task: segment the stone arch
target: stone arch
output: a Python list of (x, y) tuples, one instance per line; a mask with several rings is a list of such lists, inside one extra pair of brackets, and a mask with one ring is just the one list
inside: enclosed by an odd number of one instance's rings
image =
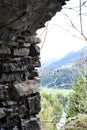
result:
[(36, 68), (41, 66), (39, 58), (40, 52), (40, 48), (36, 45), (40, 43), (40, 39), (36, 37), (36, 30), (44, 26), (44, 23), (49, 20), (56, 14), (56, 12), (61, 10), (63, 5), (65, 4), (65, 0), (12, 0), (0, 0), (0, 129), (5, 130), (40, 130), (40, 121), (36, 114), (38, 114), (41, 108), (40, 105), (40, 95), (39, 93), (40, 81), (38, 77), (38, 72)]

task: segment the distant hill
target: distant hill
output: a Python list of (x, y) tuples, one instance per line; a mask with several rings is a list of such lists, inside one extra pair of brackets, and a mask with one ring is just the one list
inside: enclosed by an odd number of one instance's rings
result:
[(44, 71), (44, 73), (46, 69), (46, 72), (49, 72), (61, 67), (65, 65), (70, 64), (78, 60), (82, 57), (83, 57), (84, 53), (87, 55), (86, 51), (87, 53), (87, 47), (85, 47), (83, 48), (82, 49), (77, 51), (73, 51), (69, 53), (62, 58), (58, 60), (54, 60), (53, 63), (51, 60), (51, 62), (48, 66), (48, 63), (46, 67), (46, 64), (47, 60), (45, 63), (42, 64), (45, 64), (45, 66), (42, 65), (42, 67), (41, 71)]
[(84, 51), (86, 56), (87, 56), (86, 52), (87, 48), (87, 47), (84, 48), (76, 52), (71, 52), (62, 58), (62, 59), (55, 61), (47, 66), (42, 68), (42, 70), (40, 70), (41, 84), (41, 85), (49, 88), (53, 87), (58, 88), (64, 88), (68, 89), (72, 88), (77, 81), (78, 77), (81, 77), (82, 75), (80, 70), (84, 67), (82, 63), (81, 64), (81, 60), (85, 57), (83, 57), (84, 55)]

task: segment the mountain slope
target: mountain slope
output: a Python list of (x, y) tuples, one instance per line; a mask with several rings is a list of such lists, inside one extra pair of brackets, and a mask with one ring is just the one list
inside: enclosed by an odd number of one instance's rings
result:
[[(65, 56), (59, 60), (57, 60), (53, 62), (47, 66), (41, 69), (45, 72), (45, 70), (50, 72), (51, 71), (52, 71), (63, 66), (64, 65), (68, 65), (66, 64), (72, 63), (78, 60), (82, 57), (83, 57), (84, 54), (87, 55), (86, 51), (87, 53), (87, 47), (82, 48), (81, 50), (74, 52), (74, 51), (69, 53)], [(45, 64), (46, 64), (46, 63), (45, 62)]]
[[(86, 50), (87, 49), (86, 47), (76, 52), (72, 52), (68, 54), (61, 59), (57, 61), (52, 63), (40, 71), (41, 83), (41, 85), (49, 88), (53, 87), (54, 89), (54, 87), (57, 88), (63, 88), (68, 89), (72, 88), (77, 81), (79, 76), (80, 78), (82, 75), (81, 71), (84, 67), (83, 62), (82, 62), (84, 59), (84, 50)], [(85, 55), (87, 56), (86, 52)]]

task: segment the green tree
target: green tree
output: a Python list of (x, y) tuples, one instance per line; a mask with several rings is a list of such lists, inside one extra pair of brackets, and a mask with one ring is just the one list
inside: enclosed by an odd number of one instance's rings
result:
[(68, 116), (71, 117), (77, 115), (79, 113), (83, 114), (87, 114), (87, 81), (85, 77), (85, 81), (83, 78), (79, 78), (77, 83), (74, 88), (72, 93), (70, 94), (69, 99), (69, 109)]

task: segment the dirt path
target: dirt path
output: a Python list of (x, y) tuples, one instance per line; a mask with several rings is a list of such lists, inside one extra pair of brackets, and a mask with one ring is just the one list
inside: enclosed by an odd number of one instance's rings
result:
[(63, 110), (62, 115), (62, 116), (59, 123), (56, 124), (57, 129), (60, 130), (60, 129), (64, 130), (64, 128), (66, 120), (66, 114)]

